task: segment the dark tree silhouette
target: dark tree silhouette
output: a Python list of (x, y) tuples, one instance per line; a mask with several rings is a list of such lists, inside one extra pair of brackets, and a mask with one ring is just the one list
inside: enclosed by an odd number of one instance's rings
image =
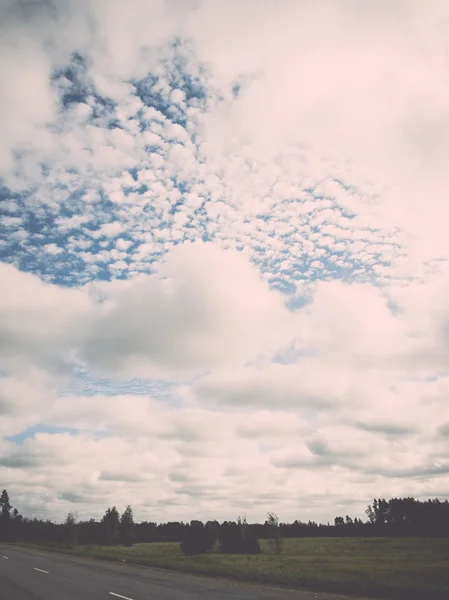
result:
[[(5, 541), (61, 544), (112, 544), (140, 542), (182, 542), (183, 551), (188, 553), (208, 552), (218, 538), (221, 553), (256, 553), (260, 552), (259, 539), (273, 540), (273, 524), (269, 518), (263, 523), (248, 524), (245, 518), (232, 522), (208, 521), (205, 525), (200, 521), (192, 521), (189, 525), (178, 521), (157, 524), (153, 522), (134, 523), (131, 507), (127, 507), (121, 517), (115, 506), (107, 509), (101, 521), (90, 520), (78, 522), (72, 512), (63, 523), (57, 524), (49, 520), (23, 517), (17, 508), (12, 508), (7, 489), (0, 496), (0, 540)], [(407, 498), (375, 499), (366, 511), (367, 519), (364, 523), (361, 518), (336, 517), (333, 525), (318, 524), (312, 521), (304, 522), (298, 519), (290, 523), (279, 523), (276, 515), (272, 515), (281, 538), (328, 536), (426, 536), (449, 537), (449, 501), (434, 499), (421, 501), (408, 497)]]
[(120, 516), (115, 506), (111, 507), (113, 508), (108, 508), (105, 513), (102, 519), (101, 524), (101, 533), (102, 543), (107, 545), (112, 544), (118, 543), (119, 539), (120, 525)]
[(266, 529), (268, 530), (268, 535), (269, 545), (271, 552), (278, 555), (282, 553), (283, 545), (280, 526), (278, 517), (273, 513), (268, 513), (267, 518), (265, 522)]
[(7, 491), (8, 490), (4, 489), (0, 497), (0, 506), (1, 510), (0, 513), (2, 518), (5, 519), (9, 519), (12, 507), (9, 500), (9, 496)]
[(184, 554), (191, 555), (205, 553), (211, 550), (217, 540), (217, 533), (214, 527), (208, 526), (208, 524), (204, 525), (201, 521), (193, 520), (190, 524), (186, 526), (181, 544), (181, 549)]
[(69, 512), (66, 518), (65, 522), (66, 534), (66, 538), (68, 545), (72, 547), (77, 546), (78, 542), (78, 536), (77, 519), (77, 515), (73, 512)]
[(221, 552), (227, 554), (256, 554), (260, 553), (260, 545), (258, 540), (254, 535), (251, 529), (248, 525), (245, 516), (242, 520), (239, 516), (237, 523), (233, 522), (224, 522), (222, 525), (219, 539)]
[(8, 490), (4, 489), (0, 497), (0, 539), (5, 541), (10, 539), (11, 535), (11, 511), (12, 507), (9, 500)]
[(158, 537), (157, 524), (154, 522), (149, 522), (145, 521), (140, 523), (136, 523), (135, 530), (136, 542), (140, 543), (147, 542), (154, 542), (158, 541)]
[(129, 504), (125, 509), (120, 519), (120, 539), (122, 543), (127, 546), (131, 546), (135, 541), (135, 526), (134, 521), (133, 512)]

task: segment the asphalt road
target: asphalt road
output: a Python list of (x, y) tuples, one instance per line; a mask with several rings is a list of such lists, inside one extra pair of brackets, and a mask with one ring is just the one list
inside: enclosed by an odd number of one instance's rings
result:
[(187, 575), (156, 569), (108, 563), (75, 557), (60, 556), (38, 551), (12, 547), (7, 545), (0, 545), (0, 600), (116, 600), (121, 598), (127, 600), (333, 600), (344, 599), (339, 595), (284, 590), (191, 575)]

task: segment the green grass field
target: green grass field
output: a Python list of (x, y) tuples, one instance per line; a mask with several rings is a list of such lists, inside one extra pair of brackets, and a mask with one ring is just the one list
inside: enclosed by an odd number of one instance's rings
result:
[(80, 555), (144, 565), (180, 570), (185, 572), (224, 576), (252, 581), (283, 585), (289, 587), (393, 598), (426, 600), (449, 599), (449, 539), (413, 538), (303, 538), (284, 540), (284, 550), (280, 557), (270, 554), (267, 542), (261, 541), (262, 551), (260, 555), (224, 555), (214, 552), (193, 557), (184, 557), (177, 543), (159, 543), (137, 544), (129, 548), (121, 546), (108, 547), (96, 546), (83, 546), (69, 552)]

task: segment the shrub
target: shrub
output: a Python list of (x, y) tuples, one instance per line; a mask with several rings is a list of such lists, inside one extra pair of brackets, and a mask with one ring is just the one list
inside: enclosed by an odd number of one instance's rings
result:
[(246, 517), (242, 519), (239, 517), (237, 522), (224, 522), (221, 526), (220, 539), (220, 552), (227, 554), (256, 554), (260, 553), (260, 546), (259, 541), (255, 537), (246, 521)]
[(215, 530), (210, 527), (205, 527), (201, 521), (192, 521), (185, 529), (184, 536), (181, 542), (181, 551), (187, 555), (192, 555), (205, 553), (212, 549), (217, 539)]

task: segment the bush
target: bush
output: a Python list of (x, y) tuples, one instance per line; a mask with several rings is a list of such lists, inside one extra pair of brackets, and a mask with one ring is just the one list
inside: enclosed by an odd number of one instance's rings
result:
[(260, 553), (260, 545), (258, 540), (252, 533), (250, 528), (247, 523), (245, 518), (242, 520), (239, 516), (237, 523), (233, 522), (224, 522), (221, 527), (220, 538), (220, 552), (227, 554), (256, 554)]
[(185, 529), (184, 536), (181, 542), (181, 551), (187, 555), (192, 555), (205, 553), (211, 550), (215, 543), (217, 538), (216, 533), (212, 527), (205, 527), (201, 521), (192, 521)]

